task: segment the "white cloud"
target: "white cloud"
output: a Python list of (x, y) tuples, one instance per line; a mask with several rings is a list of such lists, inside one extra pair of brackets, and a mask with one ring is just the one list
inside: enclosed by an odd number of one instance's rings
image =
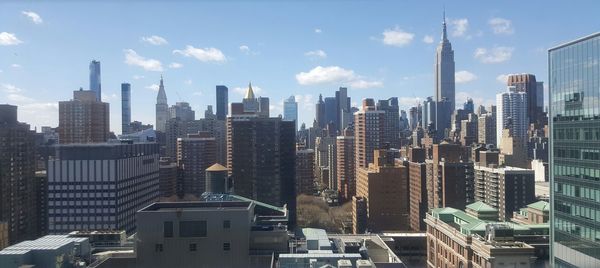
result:
[(42, 24), (43, 22), (42, 18), (36, 13), (31, 11), (22, 11), (22, 14), (29, 18), (34, 24)]
[(473, 81), (477, 79), (477, 76), (469, 71), (463, 70), (455, 73), (455, 82), (459, 84), (466, 83)]
[(145, 88), (153, 91), (158, 92), (159, 88), (159, 85), (157, 84), (152, 84), (150, 85), (145, 87)]
[(325, 58), (327, 57), (327, 55), (324, 51), (319, 49), (320, 50), (309, 51), (303, 54), (306, 56), (312, 59)]
[(21, 68), (23, 67), (19, 64), (18, 64), (14, 63), (16, 64), (11, 64), (11, 67), (14, 68)]
[(197, 96), (201, 96), (204, 94), (200, 91), (195, 91), (197, 92), (193, 92), (192, 95)]
[(21, 94), (11, 93), (13, 94), (7, 94), (7, 96), (6, 96), (9, 101), (14, 102), (18, 104), (20, 103), (24, 103), (33, 102), (34, 100), (34, 99), (27, 97)]
[(168, 42), (165, 38), (155, 35), (151, 35), (153, 36), (143, 37), (141, 38), (141, 42), (142, 41), (149, 44), (158, 46), (168, 44)]
[(187, 85), (191, 85), (192, 84), (192, 80), (190, 79), (187, 80), (183, 82)]
[(423, 103), (423, 99), (419, 97), (400, 97), (399, 100), (399, 104), (400, 106), (409, 107), (416, 106)]
[[(248, 88), (248, 86), (243, 86), (241, 87), (237, 87), (233, 88), (233, 92), (242, 96), (244, 96)], [(258, 96), (259, 95), (263, 92), (263, 89), (261, 87), (254, 85), (252, 85), (253, 92)]]
[(155, 59), (147, 59), (137, 54), (138, 53), (131, 49), (126, 49), (124, 50), (125, 54), (125, 60), (124, 62), (129, 65), (137, 66), (141, 67), (145, 70), (150, 71), (163, 71), (162, 63), (159, 61)]
[(119, 97), (115, 94), (114, 93), (110, 95), (108, 95), (104, 93), (102, 93), (101, 96), (102, 101), (105, 102), (110, 102), (112, 100), (117, 100), (118, 98)]
[(510, 59), (514, 50), (514, 47), (495, 47), (489, 50), (485, 48), (477, 48), (474, 53), (474, 57), (483, 63), (499, 63), (504, 62)]
[(183, 67), (183, 64), (175, 62), (174, 62), (170, 64), (169, 65), (168, 67), (172, 69), (178, 69)]
[(143, 75), (134, 75), (133, 78), (135, 80), (137, 80), (145, 78)]
[(15, 86), (11, 84), (2, 84), (1, 87), (2, 91), (4, 91), (6, 93), (13, 94), (17, 93), (22, 92), (22, 89)]
[(308, 94), (303, 95), (299, 94), (300, 95), (295, 95), (295, 100), (302, 109), (304, 111), (311, 111), (314, 107), (315, 104), (313, 96), (314, 95)]
[(222, 51), (216, 48), (196, 48), (188, 44), (184, 50), (173, 50), (173, 54), (180, 54), (187, 57), (193, 57), (200, 61), (205, 62), (212, 62), (210, 61), (219, 62), (224, 62), (227, 60), (225, 56)]
[(296, 74), (295, 78), (300, 85), (313, 85), (337, 83), (348, 83), (351, 87), (358, 88), (382, 87), (383, 83), (380, 81), (368, 81), (358, 75), (352, 70), (348, 70), (338, 66), (326, 66), (328, 67), (317, 66), (309, 71)]
[(505, 34), (509, 35), (514, 33), (514, 28), (512, 27), (512, 23), (509, 19), (500, 18), (496, 17), (498, 18), (493, 18), (489, 20), (489, 24), (492, 28), (494, 34)]
[(246, 54), (250, 52), (250, 48), (246, 45), (241, 45), (239, 48), (240, 51), (246, 53)]
[(30, 124), (33, 126), (41, 127), (42, 126), (58, 126), (58, 102), (33, 102), (30, 103), (19, 105), (19, 120)]
[(18, 39), (14, 33), (2, 32), (0, 34), (0, 45), (5, 46), (13, 45), (17, 45), (22, 43), (22, 41)]
[(501, 74), (496, 77), (496, 79), (497, 81), (505, 85), (507, 84), (509, 74)]
[(425, 35), (423, 39), (423, 42), (429, 44), (433, 43), (434, 42), (434, 38), (430, 35)]
[(459, 18), (461, 19), (455, 19), (450, 21), (450, 23), (453, 29), (451, 35), (455, 37), (462, 37), (464, 36), (468, 38), (470, 36), (466, 36), (468, 29), (469, 24), (468, 19), (464, 18)]
[(382, 33), (383, 37), (382, 42), (386, 45), (401, 47), (410, 44), (414, 38), (414, 34), (402, 30), (397, 27), (394, 29), (387, 29)]
[(319, 28), (317, 28), (313, 31), (318, 34), (322, 33), (322, 30)]

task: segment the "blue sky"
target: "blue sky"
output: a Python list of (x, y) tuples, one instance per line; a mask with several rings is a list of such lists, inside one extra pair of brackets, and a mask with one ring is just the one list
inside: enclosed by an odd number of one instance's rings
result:
[(88, 88), (88, 64), (93, 58), (101, 61), (104, 99), (111, 103), (111, 130), (120, 133), (120, 82), (132, 83), (132, 119), (154, 124), (155, 89), (162, 73), (170, 105), (182, 100), (190, 103), (200, 118), (207, 106), (215, 102), (214, 85), (223, 84), (230, 88), (229, 102), (239, 102), (248, 83), (252, 81), (257, 94), (271, 98), (272, 116), (282, 113), (282, 101), (291, 95), (296, 95), (299, 102), (300, 121), (311, 124), (314, 117), (314, 104), (320, 93), (331, 97), (339, 86), (347, 86), (354, 104), (366, 97), (380, 99), (399, 96), (402, 110), (433, 94), (433, 67), (435, 48), (441, 36), (442, 6), (446, 6), (449, 36), (455, 51), (457, 77), (456, 94), (458, 103), (471, 96), (477, 104), (488, 105), (493, 102), (495, 94), (504, 90), (501, 75), (526, 72), (535, 74), (542, 81), (547, 80), (547, 48), (598, 31), (600, 24), (597, 14), (600, 5), (598, 1), (439, 1), (321, 1), (261, 1), (253, 3), (230, 1), (183, 2), (138, 1), (131, 3), (86, 1), (82, 3), (67, 1), (57, 3), (20, 1), (0, 3), (0, 103), (19, 104), (19, 119), (34, 126), (58, 126), (58, 101), (71, 99), (73, 89)]

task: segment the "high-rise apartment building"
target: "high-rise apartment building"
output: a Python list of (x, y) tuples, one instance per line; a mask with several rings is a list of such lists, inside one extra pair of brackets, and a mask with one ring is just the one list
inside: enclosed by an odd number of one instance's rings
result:
[(553, 267), (600, 267), (600, 220), (598, 207), (600, 187), (600, 121), (599, 85), (600, 69), (598, 65), (600, 58), (600, 33), (596, 33), (549, 49), (548, 61), (549, 65), (550, 113), (550, 168), (551, 204), (553, 204), (551, 214)]
[(218, 120), (226, 120), (228, 113), (228, 89), (226, 86), (222, 85), (217, 85), (216, 88), (216, 115)]
[(198, 197), (205, 192), (206, 178), (206, 169), (216, 163), (216, 139), (206, 132), (200, 132), (196, 134), (188, 134), (187, 137), (177, 139), (177, 163), (180, 170), (181, 182), (180, 196), (191, 195)]
[(296, 126), (296, 129), (298, 129), (298, 104), (295, 99), (295, 95), (294, 97), (293, 95), (284, 101), (284, 107), (283, 105), (284, 110), (283, 119), (287, 121), (294, 121)]
[[(414, 231), (421, 231), (425, 230), (425, 224), (423, 220), (428, 210), (427, 197), (427, 189), (426, 184), (427, 180), (426, 173), (426, 164), (423, 162), (411, 161), (408, 163), (409, 175), (409, 182), (410, 222), (410, 229)], [(417, 149), (423, 151), (422, 147)]]
[(337, 183), (338, 195), (341, 201), (351, 200), (356, 193), (355, 145), (355, 140), (353, 128), (347, 127), (343, 132), (341, 136), (337, 136), (336, 140), (337, 158), (336, 156), (337, 166), (336, 164), (337, 172)]
[(157, 200), (159, 195), (159, 149), (157, 143), (138, 143), (125, 142), (121, 143), (105, 143), (60, 145), (53, 148), (47, 163), (49, 234), (64, 234), (76, 230), (124, 230), (129, 234), (135, 231), (136, 225), (135, 212)]
[(304, 194), (311, 195), (315, 193), (314, 180), (314, 159), (315, 153), (313, 149), (303, 149), (296, 151), (296, 175), (295, 173), (296, 194)]
[(93, 91), (95, 96), (95, 100), (99, 102), (102, 101), (101, 88), (101, 65), (100, 61), (94, 60), (93, 59), (90, 63), (89, 68), (89, 90)]
[(166, 198), (175, 196), (177, 193), (178, 169), (176, 161), (171, 161), (171, 158), (167, 157), (161, 157), (159, 161), (159, 197), (162, 197)]
[(17, 106), (7, 105), (0, 105), (0, 225), (5, 222), (6, 239), (9, 245), (28, 239), (34, 239), (37, 234), (36, 224), (44, 219), (37, 219), (36, 208), (36, 187), (35, 180), (36, 162), (35, 133), (31, 131), (29, 124), (17, 122)]
[(164, 133), (166, 128), (166, 122), (170, 117), (166, 93), (164, 87), (163, 78), (161, 74), (158, 94), (157, 95), (157, 99), (155, 107), (156, 116), (155, 118), (156, 120), (155, 129), (160, 132)]
[(477, 165), (474, 166), (475, 179), (475, 200), (484, 202), (498, 210), (498, 220), (502, 221), (510, 219), (513, 215), (513, 212), (517, 212), (521, 208), (535, 201), (535, 175), (533, 170), (513, 167), (501, 167), (495, 168)]
[(467, 119), (461, 120), (460, 137), (460, 143), (464, 146), (470, 146), (474, 143), (477, 143), (478, 139), (478, 120), (477, 116), (473, 113), (469, 113)]
[(478, 133), (477, 131), (478, 137), (477, 142), (481, 144), (491, 144), (497, 147), (497, 143), (496, 136), (497, 138), (496, 125), (496, 115), (490, 112), (488, 112), (478, 116)]
[(354, 114), (355, 153), (355, 168), (367, 168), (369, 164), (374, 162), (373, 154), (376, 149), (382, 148), (384, 139), (385, 112), (376, 109), (373, 99), (364, 99), (360, 110)]
[(69, 101), (59, 101), (59, 141), (61, 144), (80, 143), (94, 143), (107, 141), (110, 132), (109, 104), (96, 100), (95, 92), (91, 91), (85, 91), (81, 89), (73, 92), (73, 99)]
[(296, 204), (295, 183), (295, 127), (293, 122), (284, 121), (280, 118), (268, 118), (252, 116), (238, 115), (233, 114), (227, 121), (227, 166), (230, 170), (230, 174), (233, 181), (234, 189), (236, 194), (263, 202), (280, 206), (286, 205), (290, 212), (290, 222), (295, 223)]
[[(394, 158), (399, 156), (398, 150), (379, 149), (374, 151), (374, 162), (369, 165), (369, 167), (357, 169), (357, 190), (356, 197), (363, 197), (366, 203), (366, 226), (369, 231), (375, 232), (379, 232), (387, 230), (409, 230), (409, 191), (408, 174), (405, 166), (394, 164)], [(360, 215), (360, 212), (353, 212), (354, 215)], [(354, 219), (353, 222), (359, 222), (359, 219)]]
[(398, 97), (393, 97), (386, 100), (379, 100), (377, 103), (376, 109), (385, 112), (384, 117), (384, 131), (382, 143), (387, 145), (391, 148), (400, 148), (400, 127), (399, 125), (400, 121), (399, 114)]
[(543, 110), (544, 105), (543, 100), (543, 82), (536, 82), (536, 76), (532, 74), (510, 74), (507, 79), (507, 86), (514, 86), (517, 92), (524, 92), (527, 96), (527, 114), (529, 119), (528, 123), (531, 124), (535, 123), (539, 124), (544, 122), (543, 117), (544, 117)]
[(128, 83), (122, 83), (121, 86), (121, 109), (122, 133), (123, 135), (131, 133), (130, 129), (131, 119), (131, 85)]
[(528, 110), (528, 98), (527, 93), (517, 91), (515, 87), (509, 87), (507, 92), (497, 94), (496, 101), (497, 108), (496, 117), (496, 139), (501, 150), (503, 150), (501, 142), (504, 129), (510, 129), (510, 134), (514, 139), (526, 149), (527, 131), (529, 125)]

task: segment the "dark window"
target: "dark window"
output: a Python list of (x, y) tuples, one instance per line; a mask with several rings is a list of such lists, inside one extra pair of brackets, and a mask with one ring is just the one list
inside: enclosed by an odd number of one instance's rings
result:
[(226, 251), (230, 251), (231, 247), (230, 243), (223, 243), (223, 250)]
[(179, 233), (180, 237), (206, 237), (207, 235), (207, 226), (206, 221), (181, 221), (179, 224)]
[(164, 237), (173, 237), (173, 222), (171, 221), (165, 221), (163, 225), (163, 231)]
[(230, 224), (231, 226), (230, 220), (227, 220), (223, 221), (223, 228), (228, 229), (230, 228)]
[(163, 250), (163, 245), (161, 244), (155, 244), (155, 252), (162, 252)]
[(189, 245), (189, 251), (196, 251), (197, 249), (197, 245), (196, 243), (192, 243), (190, 244)]

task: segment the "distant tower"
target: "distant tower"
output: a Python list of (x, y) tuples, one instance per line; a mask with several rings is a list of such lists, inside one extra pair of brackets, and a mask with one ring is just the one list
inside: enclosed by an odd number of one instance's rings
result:
[(450, 117), (455, 109), (455, 71), (454, 52), (450, 42), (447, 37), (445, 14), (445, 11), (444, 13), (442, 39), (437, 47), (436, 52), (434, 68), (435, 90), (435, 102), (438, 103), (435, 126), (439, 136), (443, 132), (445, 128), (450, 126)]
[(318, 102), (317, 102), (315, 110), (316, 110), (316, 117), (315, 119), (318, 126), (318, 127), (323, 128), (324, 128), (326, 124), (325, 119), (325, 104), (323, 100), (322, 96), (320, 93)]
[(130, 133), (131, 113), (131, 85), (128, 83), (122, 83), (121, 85), (122, 101), (122, 134), (126, 134)]
[(292, 94), (288, 99), (284, 101), (284, 112), (283, 119), (286, 121), (295, 121), (296, 129), (298, 128), (298, 104), (295, 100), (295, 98)]
[(100, 61), (93, 60), (90, 62), (89, 69), (89, 82), (90, 84), (89, 89), (94, 92), (95, 92), (96, 97), (96, 101), (101, 101), (101, 68)]
[(226, 120), (226, 118), (228, 114), (228, 89), (226, 86), (222, 85), (217, 85), (216, 88), (216, 115), (218, 120)]
[(159, 91), (157, 96), (156, 111), (156, 130), (158, 131), (165, 132), (165, 128), (166, 122), (169, 117), (168, 105), (167, 100), (166, 93), (164, 87), (162, 74), (159, 87)]

